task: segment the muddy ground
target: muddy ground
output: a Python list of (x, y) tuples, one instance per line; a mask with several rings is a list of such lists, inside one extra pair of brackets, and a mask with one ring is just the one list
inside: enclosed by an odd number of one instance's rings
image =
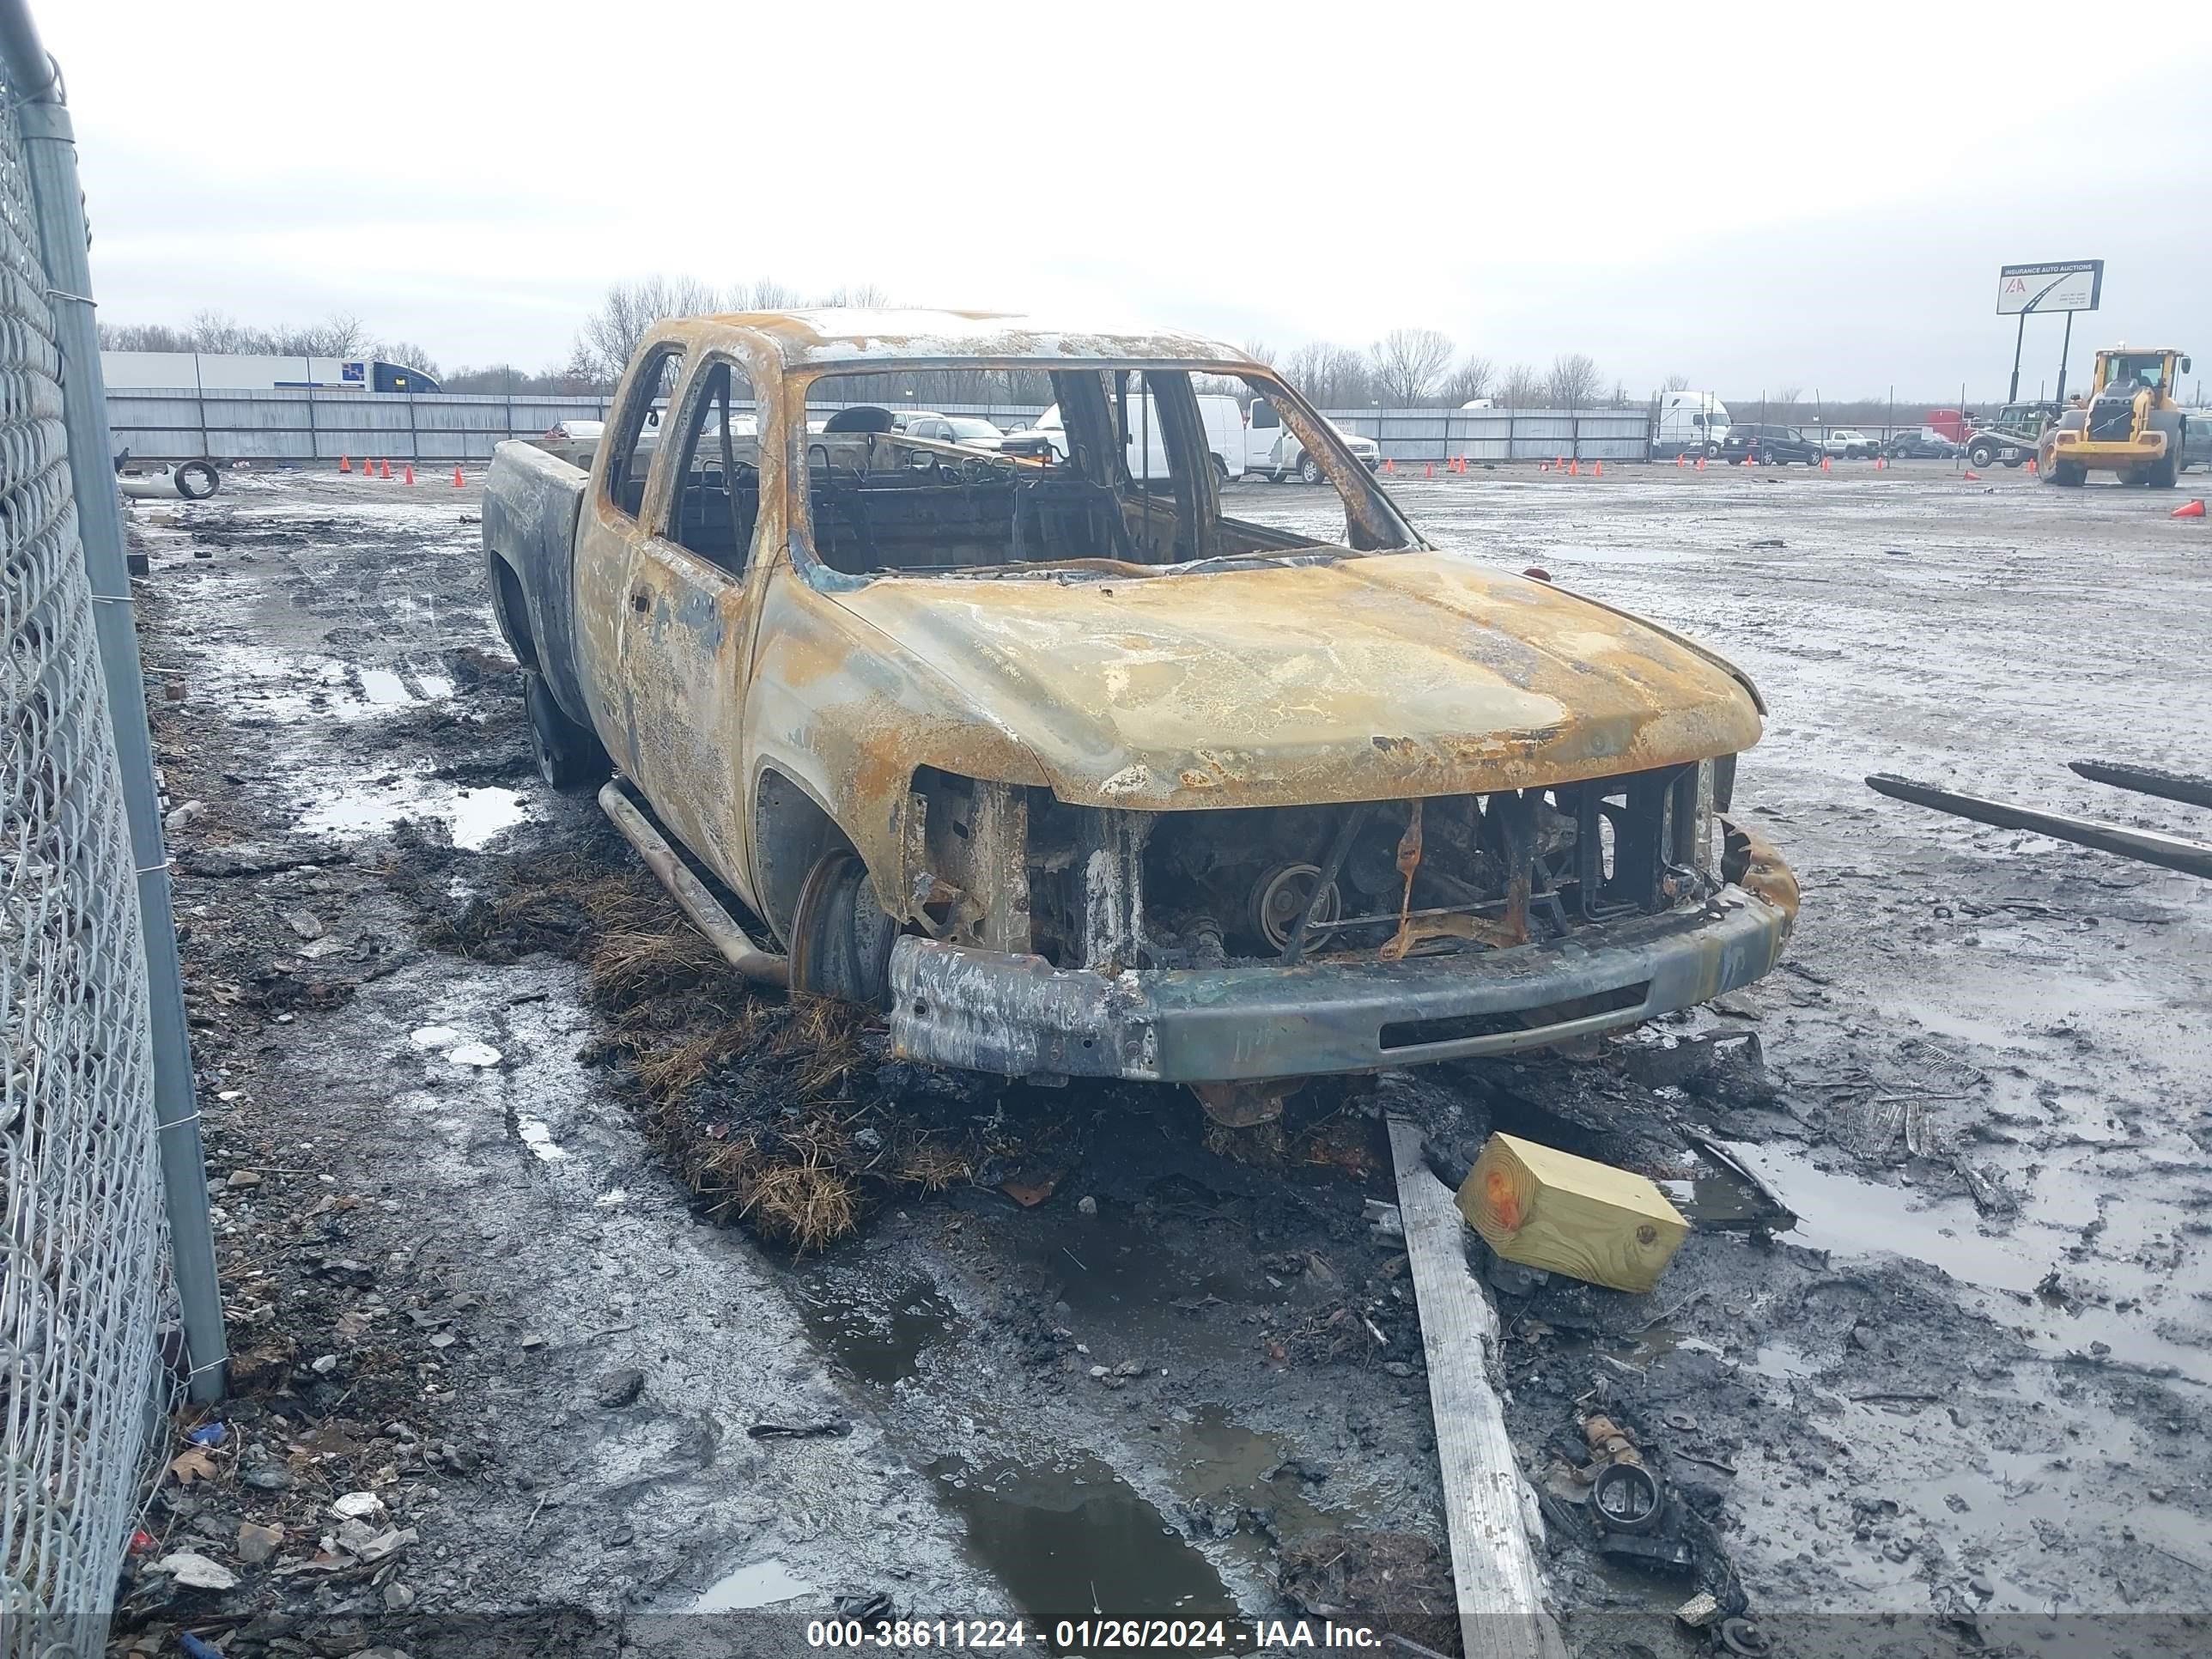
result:
[[(1886, 802), (1859, 782), (1879, 769), (2200, 836), (2201, 814), (2081, 782), (2063, 762), (2088, 755), (2197, 769), (2208, 712), (2206, 537), (2148, 491), (2064, 491), (1911, 465), (1823, 475), (1627, 468), (1600, 481), (1508, 470), (1394, 488), (1433, 540), (1553, 577), (1701, 637), (1752, 672), (1773, 711), (1738, 792), (1800, 872), (1805, 908), (1783, 970), (1715, 1010), (1577, 1058), (1466, 1066), (1299, 1106), (1283, 1134), (1212, 1134), (1188, 1101), (1148, 1090), (984, 1091), (880, 1065), (869, 1033), (794, 1027), (781, 1014), (658, 1097), (638, 1078), (724, 994), (680, 945), (651, 947), (638, 988), (610, 970), (606, 941), (665, 927), (594, 808), (540, 788), (478, 574), (475, 489), (273, 475), (142, 520), (142, 632), (165, 780), (238, 1388), (220, 1445), (163, 1486), (118, 1635), (154, 1653), (185, 1629), (232, 1654), (797, 1650), (808, 1616), (889, 1603), (899, 1614), (1271, 1616), (1340, 1607), (1434, 1648), (1455, 1641), (1419, 1334), (1401, 1254), (1365, 1212), (1393, 1194), (1376, 1110), (1387, 1096), (1421, 1115), (1447, 1173), (1497, 1126), (1668, 1176), (1698, 1228), (1650, 1297), (1498, 1278), (1512, 1429), (1546, 1509), (1551, 1583), (1583, 1651), (1705, 1651), (1668, 1614), (1702, 1585), (1780, 1652), (2110, 1642), (2183, 1651), (2212, 1595), (2206, 1227), (2208, 897), (2187, 878)], [(765, 1121), (790, 1140), (842, 1122), (858, 1231), (804, 1255), (716, 1170)], [(1674, 1496), (1655, 1561), (1598, 1553), (1571, 1462), (1576, 1414), (1601, 1404), (1641, 1436)], [(1237, 485), (1231, 512), (1291, 525), (1322, 511), (1318, 490)], [(186, 1548), (228, 1566), (234, 1589), (182, 1589), (143, 1564)], [(1771, 1214), (1724, 1154), (1790, 1206)]]

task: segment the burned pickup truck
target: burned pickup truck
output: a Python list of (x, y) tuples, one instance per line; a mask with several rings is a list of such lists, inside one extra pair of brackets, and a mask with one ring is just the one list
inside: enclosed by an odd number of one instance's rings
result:
[[(1082, 332), (975, 313), (823, 311), (704, 317), (658, 325), (629, 367), (588, 472), (524, 442), (502, 444), (492, 467), (483, 531), (499, 624), (522, 667), (539, 761), (550, 783), (600, 797), (744, 972), (883, 1010), (896, 1051), (913, 1060), (1042, 1079), (1109, 1077), (1191, 1083), (1218, 1116), (1263, 1116), (1291, 1079), (1526, 1048), (1625, 1026), (1743, 985), (1773, 966), (1796, 915), (1796, 883), (1771, 847), (1727, 820), (1738, 754), (1759, 738), (1763, 705), (1747, 678), (1714, 653), (1602, 604), (1431, 547), (1319, 414), (1266, 366), (1229, 347), (1182, 334)], [(1335, 491), (1309, 534), (1229, 516), (1193, 386), (1195, 376), (1235, 380), (1279, 412)], [(1047, 372), (1070, 441), (1065, 455), (1003, 455), (894, 429), (903, 374), (946, 368)]]

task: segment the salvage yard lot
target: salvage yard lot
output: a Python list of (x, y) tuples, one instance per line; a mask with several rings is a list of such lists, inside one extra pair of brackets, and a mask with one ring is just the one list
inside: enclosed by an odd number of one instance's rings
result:
[[(234, 1590), (134, 1603), (141, 1624), (190, 1623), (240, 1659), (312, 1616), (347, 1615), (417, 1658), (624, 1631), (642, 1649), (686, 1640), (695, 1608), (796, 1648), (801, 1617), (886, 1595), (903, 1614), (1234, 1613), (1342, 1605), (1437, 1647), (1455, 1636), (1419, 1337), (1401, 1255), (1362, 1209), (1391, 1191), (1371, 1096), (1322, 1095), (1279, 1131), (1214, 1131), (1183, 1096), (1118, 1086), (987, 1096), (715, 988), (592, 806), (541, 789), (483, 595), (473, 491), (272, 475), (144, 526), (142, 632), (171, 803), (188, 975), (241, 1398), (216, 1476), (168, 1495), (149, 1525), (221, 1554), (242, 1519), (286, 1529)], [(2210, 544), (2160, 491), (2064, 490), (1911, 465), (1821, 474), (1626, 467), (1601, 480), (1506, 469), (1391, 487), (1431, 541), (1554, 580), (1694, 636), (1752, 672), (1771, 710), (1736, 795), (1798, 872), (1804, 907), (1781, 970), (1662, 1036), (1754, 1032), (1765, 1067), (1641, 1037), (1594, 1054), (1451, 1066), (1382, 1090), (1424, 1119), (1436, 1164), (1465, 1161), (1492, 1127), (1687, 1178), (1686, 1128), (1728, 1145), (1798, 1216), (1773, 1237), (1738, 1222), (1748, 1194), (1707, 1173), (1681, 1190), (1700, 1226), (1649, 1297), (1552, 1283), (1501, 1288), (1511, 1429), (1551, 1522), (1553, 1583), (1570, 1613), (1620, 1611), (1656, 1652), (1683, 1651), (1665, 1616), (1696, 1583), (1590, 1554), (1553, 1446), (1591, 1390), (1657, 1449), (1700, 1575), (1785, 1640), (1827, 1613), (1937, 1614), (1957, 1633), (2008, 1614), (2186, 1612), (2212, 1595), (2212, 1458), (2199, 1431), (2212, 1365), (2204, 1241), (2212, 1092), (2212, 897), (2189, 878), (1900, 806), (1861, 785), (1875, 770), (2198, 836), (2201, 813), (2081, 782), (2076, 757), (2198, 769), (2212, 702)], [(854, 1164), (854, 1237), (796, 1260), (766, 1150)], [(416, 1540), (380, 1565), (313, 1563), (331, 1498), (368, 1488)], [(1334, 534), (1322, 490), (1237, 484), (1235, 516)], [(706, 1010), (759, 1026), (687, 1071), (667, 1060)]]

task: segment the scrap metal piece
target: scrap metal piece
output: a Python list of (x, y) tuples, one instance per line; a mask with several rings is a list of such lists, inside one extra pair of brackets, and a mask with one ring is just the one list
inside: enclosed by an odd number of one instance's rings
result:
[(1994, 826), (2031, 832), (2212, 880), (2212, 846), (2155, 832), (2136, 830), (2100, 821), (2043, 811), (2012, 804), (1963, 794), (1887, 774), (1866, 776), (1867, 787), (1887, 796)]
[(2138, 793), (2199, 806), (2212, 807), (2212, 778), (2157, 769), (2094, 760), (2077, 760), (2068, 763), (2071, 771), (2087, 780)]

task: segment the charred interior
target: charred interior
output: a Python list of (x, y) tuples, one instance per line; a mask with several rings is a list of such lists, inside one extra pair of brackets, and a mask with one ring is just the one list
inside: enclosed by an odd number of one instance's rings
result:
[(1539, 789), (1322, 806), (1143, 812), (1064, 805), (1048, 793), (926, 773), (908, 800), (910, 893), (926, 931), (951, 940), (1038, 955), (1058, 968), (1214, 969), (1239, 963), (1400, 959), (1556, 939), (1580, 927), (1703, 900), (1718, 889), (1711, 788), (1726, 763), (1705, 763)]

